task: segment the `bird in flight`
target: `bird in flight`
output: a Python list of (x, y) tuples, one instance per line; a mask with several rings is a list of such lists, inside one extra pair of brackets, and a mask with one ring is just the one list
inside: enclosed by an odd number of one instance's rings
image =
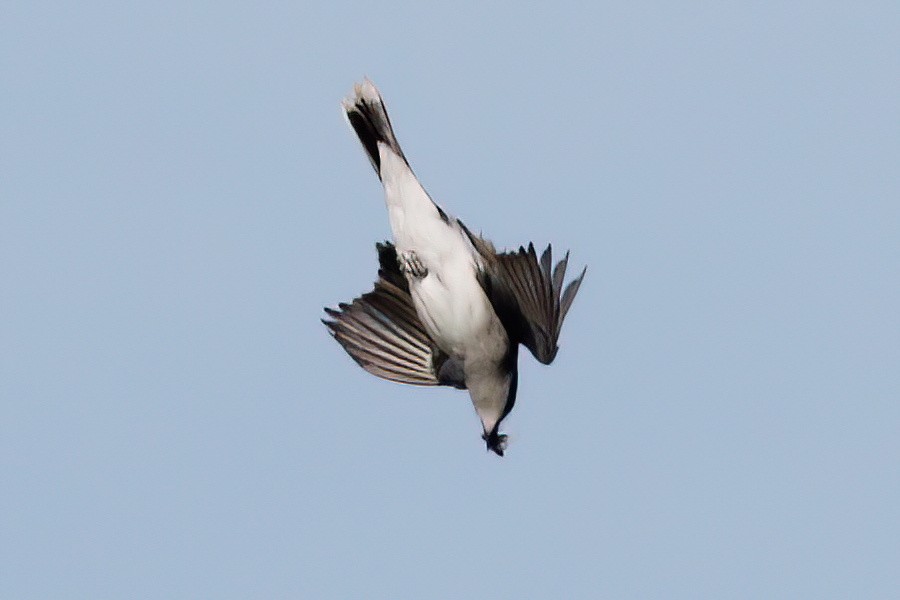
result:
[(543, 364), (550, 364), (556, 357), (561, 326), (585, 275), (586, 268), (563, 289), (569, 253), (554, 266), (550, 245), (538, 256), (532, 243), (513, 252), (497, 252), (491, 242), (473, 233), (458, 219), (452, 217), (433, 201), (417, 179), (397, 141), (381, 95), (372, 82), (366, 78), (343, 103), (344, 112), (383, 185), (393, 242), (376, 243), (379, 273), (373, 290), (335, 309), (327, 308), (324, 323), (348, 354), (369, 373), (394, 382), (426, 386), (449, 386), (468, 391), (483, 428), (482, 438), (488, 449), (503, 457), (508, 437), (498, 431), (501, 422), (511, 411), (516, 400), (518, 348), (521, 343)]

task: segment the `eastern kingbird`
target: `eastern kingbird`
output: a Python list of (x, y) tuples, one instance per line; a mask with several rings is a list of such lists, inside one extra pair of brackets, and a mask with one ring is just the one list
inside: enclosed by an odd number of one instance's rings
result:
[(516, 398), (518, 345), (523, 343), (540, 363), (550, 364), (556, 356), (562, 323), (582, 282), (586, 268), (562, 290), (569, 253), (553, 267), (550, 245), (538, 258), (532, 243), (514, 252), (497, 252), (492, 243), (471, 231), (434, 202), (416, 178), (395, 137), (382, 97), (371, 81), (365, 79), (343, 103), (343, 109), (383, 185), (394, 242), (376, 243), (379, 263), (378, 277), (373, 290), (336, 309), (326, 308), (325, 325), (350, 356), (368, 372), (391, 381), (424, 386), (444, 385), (468, 390), (483, 427), (483, 438), (488, 449), (503, 457), (507, 436), (498, 432), (499, 425), (512, 409)]

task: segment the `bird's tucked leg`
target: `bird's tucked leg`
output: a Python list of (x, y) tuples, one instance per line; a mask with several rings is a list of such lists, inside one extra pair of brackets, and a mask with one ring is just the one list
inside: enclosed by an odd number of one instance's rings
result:
[(398, 253), (398, 261), (401, 272), (405, 273), (416, 279), (422, 279), (428, 275), (428, 271), (421, 262), (415, 252), (411, 250)]

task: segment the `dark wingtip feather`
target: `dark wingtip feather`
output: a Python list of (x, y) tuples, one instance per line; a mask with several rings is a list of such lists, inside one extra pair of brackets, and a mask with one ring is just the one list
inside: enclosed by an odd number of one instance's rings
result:
[(554, 297), (559, 298), (566, 272), (569, 258), (569, 252), (567, 251), (563, 258), (558, 262), (553, 271), (552, 278), (552, 285)]
[(541, 268), (544, 274), (548, 278), (550, 278), (552, 258), (552, 247), (549, 243), (547, 247), (544, 251), (541, 256), (540, 262)]
[(587, 268), (586, 264), (579, 276), (572, 280), (566, 287), (560, 302), (560, 310), (559, 325), (561, 328), (562, 322), (570, 308), (585, 276)]

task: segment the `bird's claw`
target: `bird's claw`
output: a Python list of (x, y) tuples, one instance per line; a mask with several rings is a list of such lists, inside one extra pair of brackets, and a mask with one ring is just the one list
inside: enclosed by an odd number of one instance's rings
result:
[(398, 259), (400, 270), (414, 278), (421, 279), (427, 276), (428, 271), (421, 262), (415, 252), (411, 250), (398, 254)]

